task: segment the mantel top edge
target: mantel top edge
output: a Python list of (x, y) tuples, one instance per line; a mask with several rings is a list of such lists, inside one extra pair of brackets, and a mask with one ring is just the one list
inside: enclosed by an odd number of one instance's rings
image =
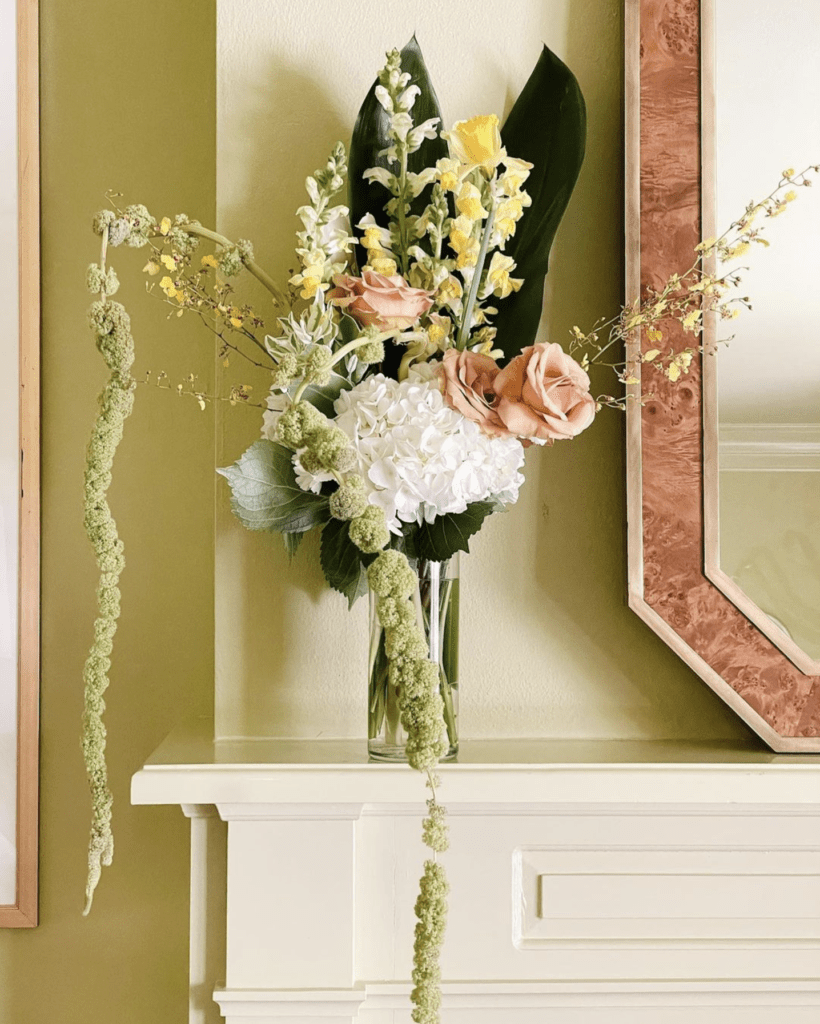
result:
[[(641, 740), (612, 740), (512, 738), (488, 740), (464, 740), (457, 761), (440, 766), (443, 773), (553, 770), (704, 769), (799, 769), (820, 771), (820, 757), (812, 754), (775, 754), (751, 737), (745, 746), (736, 743)], [(391, 773), (407, 771), (407, 765), (369, 762), (365, 740), (324, 738), (308, 739), (262, 738), (213, 740), (213, 725), (207, 717), (187, 722), (173, 730), (147, 760), (142, 771), (150, 772), (189, 768), (204, 771), (277, 771), (310, 772), (332, 770), (343, 772), (362, 770)]]

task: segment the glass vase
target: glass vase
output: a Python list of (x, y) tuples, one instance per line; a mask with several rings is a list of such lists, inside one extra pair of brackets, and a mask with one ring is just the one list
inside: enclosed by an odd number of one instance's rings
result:
[[(458, 752), (458, 651), (459, 629), (459, 558), (457, 554), (444, 563), (421, 560), (411, 563), (417, 575), (415, 591), (412, 598), (418, 623), (427, 641), (429, 657), (439, 668), (440, 690), (444, 706), (444, 719), (448, 748), (441, 760), (452, 760)], [(377, 616), (375, 596), (370, 592), (370, 629), (368, 703), (368, 751), (372, 760), (402, 762), (407, 760), (406, 751), (407, 736), (400, 720), (400, 694), (389, 678), (389, 665), (385, 650), (384, 633)]]

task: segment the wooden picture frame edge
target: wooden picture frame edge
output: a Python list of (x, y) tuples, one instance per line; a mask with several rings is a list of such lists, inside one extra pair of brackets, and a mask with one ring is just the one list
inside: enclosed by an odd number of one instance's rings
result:
[(17, 869), (17, 897), (14, 905), (0, 906), (0, 927), (35, 927), (38, 922), (39, 687), (40, 673), (40, 200), (39, 125), (39, 0), (17, 0), (18, 159), (20, 343), (20, 516), (19, 525), (18, 638)]

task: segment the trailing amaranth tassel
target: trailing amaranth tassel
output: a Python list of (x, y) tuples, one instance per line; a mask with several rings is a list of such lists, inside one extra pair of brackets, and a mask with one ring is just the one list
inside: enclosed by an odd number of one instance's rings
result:
[(134, 385), (129, 373), (135, 357), (128, 315), (122, 305), (108, 300), (107, 295), (116, 291), (118, 284), (114, 270), (106, 270), (105, 262), (110, 226), (117, 224), (112, 213), (104, 212), (95, 219), (95, 228), (102, 236), (101, 262), (88, 268), (88, 288), (101, 296), (89, 309), (89, 323), (96, 336), (97, 346), (112, 374), (100, 396), (98, 413), (87, 450), (84, 484), (84, 526), (95, 553), (100, 572), (98, 592), (98, 616), (95, 622), (94, 638), (83, 672), (85, 688), (82, 744), (92, 800), (92, 821), (89, 848), (88, 874), (84, 914), (88, 914), (103, 865), (110, 865), (113, 855), (113, 835), (111, 829), (112, 796), (109, 788), (105, 752), (106, 732), (102, 718), (105, 707), (103, 695), (109, 683), (110, 656), (120, 610), (119, 578), (124, 566), (123, 546), (107, 501), (115, 452), (123, 435), (124, 423), (133, 408)]

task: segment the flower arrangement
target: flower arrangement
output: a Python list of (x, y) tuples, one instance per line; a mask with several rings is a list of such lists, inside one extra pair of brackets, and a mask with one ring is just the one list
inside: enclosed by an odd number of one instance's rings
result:
[[(298, 270), (281, 290), (256, 262), (250, 241), (233, 242), (184, 215), (157, 219), (139, 204), (103, 211), (93, 225), (101, 240), (100, 262), (89, 267), (90, 325), (111, 372), (87, 454), (85, 523), (100, 565), (99, 616), (85, 674), (84, 748), (93, 801), (86, 913), (113, 846), (102, 720), (124, 553), (105, 498), (115, 452), (138, 385), (156, 386), (192, 396), (202, 408), (212, 399), (259, 408), (247, 384), (234, 385), (227, 396), (205, 395), (192, 377), (175, 387), (165, 378), (132, 378), (134, 348), (128, 315), (111, 297), (119, 286), (107, 250), (122, 244), (148, 248), (148, 286), (179, 316), (195, 314), (212, 333), (226, 366), (235, 356), (270, 372), (270, 390), (262, 410), (261, 436), (229, 467), (219, 470), (230, 485), (233, 511), (247, 529), (279, 532), (292, 556), (308, 530), (321, 530), (321, 565), (328, 583), (352, 603), (370, 589), (381, 632), (374, 658), (381, 665), (374, 705), (382, 717), (395, 715), (407, 733), (406, 760), (425, 776), (429, 794), (421, 838), (430, 850), (416, 907), (413, 1019), (421, 1024), (439, 1021), (439, 953), (445, 930), (447, 882), (440, 856), (448, 847), (445, 811), (437, 797), (437, 763), (455, 744), (455, 715), (449, 689), (434, 658), (419, 591), (420, 566), (447, 564), (491, 516), (518, 500), (526, 448), (574, 438), (590, 426), (603, 406), (624, 408), (626, 396), (592, 395), (588, 368), (595, 362), (611, 366), (621, 384), (635, 383), (640, 361), (651, 362), (672, 383), (689, 371), (707, 311), (729, 320), (748, 299), (730, 297), (739, 275), (715, 271), (713, 258), (732, 259), (764, 240), (754, 220), (779, 214), (809, 176), (788, 171), (768, 199), (751, 205), (723, 237), (701, 244), (690, 270), (586, 332), (574, 327), (568, 346), (535, 342), (551, 247), (584, 158), (585, 106), (574, 75), (547, 48), (502, 129), (495, 115), (479, 115), (443, 131), (438, 103), (415, 38), (401, 51), (391, 51), (359, 114), (348, 155), (341, 143), (306, 182), (308, 202), (298, 210)], [(277, 320), (236, 298), (233, 279), (246, 270), (268, 291)], [(658, 346), (619, 362), (605, 359), (641, 328)], [(664, 323), (671, 319), (693, 335), (693, 345), (682, 349), (664, 342)], [(350, 200), (339, 201), (347, 182)]]

